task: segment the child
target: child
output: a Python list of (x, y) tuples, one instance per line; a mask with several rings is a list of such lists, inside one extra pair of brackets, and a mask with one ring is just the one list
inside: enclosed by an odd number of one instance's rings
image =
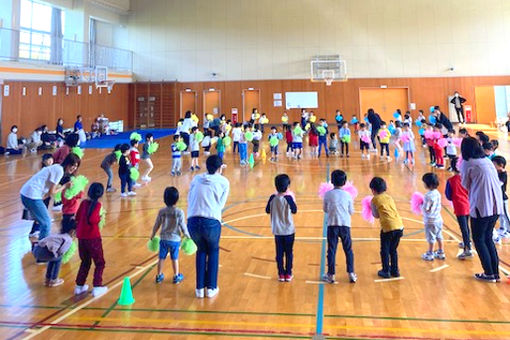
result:
[(353, 128), (356, 133), (359, 129), (359, 122), (356, 115), (353, 115), (349, 124), (353, 127)]
[(484, 142), (486, 143), (483, 143), (482, 147), (487, 158), (491, 159), (492, 161), (495, 156), (495, 154), (493, 150), (493, 144), (489, 142)]
[(337, 125), (339, 132), (342, 127), (343, 119), (344, 121), (343, 116), (340, 112), (340, 110), (336, 110), (335, 116), (335, 120), (337, 124)]
[[(122, 144), (120, 148), (121, 154), (119, 161), (119, 169), (118, 171), (121, 183), (121, 197), (134, 196), (137, 194), (133, 190), (133, 182), (130, 177), (130, 173), (131, 165), (129, 158), (130, 146), (127, 144)], [(126, 193), (126, 186), (127, 185), (128, 190)]]
[(499, 141), (494, 139), (492, 140), (490, 140), (490, 142), (493, 146), (493, 149), (494, 155), (498, 155), (497, 150), (499, 147)]
[(309, 136), (309, 145), (311, 149), (311, 153), (312, 157), (318, 155), (318, 132), (314, 123), (311, 123), (310, 125)]
[(401, 138), (403, 141), (403, 150), (405, 153), (404, 165), (411, 161), (411, 164), (414, 164), (415, 141), (415, 137), (413, 132), (409, 123), (404, 123), (403, 132), (402, 130)]
[[(437, 175), (433, 173), (427, 173), (423, 175), (422, 180), (426, 189), (429, 190), (425, 195), (421, 208), (423, 216), (425, 231), (425, 235), (429, 246), (427, 252), (422, 255), (422, 259), (426, 261), (433, 261), (434, 258), (442, 260), (446, 258), (443, 248), (443, 238), (442, 234), (443, 220), (441, 214), (441, 195), (437, 189), (439, 185), (439, 180)], [(437, 240), (438, 250), (434, 252), (434, 245)]]
[(433, 135), (434, 133), (433, 126), (431, 125), (426, 125), (428, 126), (424, 129), (426, 130), (424, 136), (429, 152), (430, 161), (430, 165), (434, 167), (436, 164), (436, 154), (434, 148), (434, 139)]
[(88, 191), (88, 199), (82, 201), (76, 215), (77, 227), (76, 232), (78, 240), (78, 245), (81, 263), (76, 279), (76, 286), (74, 292), (75, 296), (87, 292), (88, 287), (85, 283), (93, 260), (95, 265), (92, 295), (95, 297), (106, 293), (108, 288), (102, 284), (102, 276), (105, 265), (103, 253), (102, 241), (99, 227), (101, 206), (99, 199), (103, 196), (104, 188), (102, 184), (96, 182), (91, 184)]
[(287, 113), (288, 112), (284, 111), (281, 119), (283, 126), (284, 131), (290, 130), (289, 118)]
[(225, 148), (224, 139), (225, 135), (224, 133), (220, 131), (218, 134), (217, 138), (216, 147), (217, 153), (218, 155), (221, 159), (223, 162), (224, 151), (225, 153)]
[(301, 156), (303, 147), (302, 143), (304, 134), (303, 130), (299, 128), (299, 122), (294, 122), (293, 126), (292, 137), (292, 146), (294, 150), (294, 158), (299, 159), (297, 160), (301, 159)]
[(417, 121), (418, 121), (422, 122), (423, 125), (423, 121), (423, 120), (427, 120), (426, 119), (424, 115), (424, 111), (423, 110), (419, 110), (419, 115), (418, 113)]
[(371, 141), (371, 133), (367, 128), (366, 124), (361, 122), (360, 127), (360, 131), (359, 129), (358, 134), (360, 141), (361, 159), (370, 159), (370, 153), (369, 153)]
[(458, 259), (464, 260), (473, 256), (471, 249), (470, 233), (468, 224), (470, 207), (469, 204), (469, 199), (467, 190), (462, 186), (460, 173), (457, 168), (456, 163), (452, 163), (452, 170), (455, 174), (447, 180), (445, 191), (446, 198), (452, 202), (455, 214), (461, 231), (463, 242), (459, 244), (459, 247), (463, 249), (462, 253), (458, 255)]
[(348, 159), (349, 157), (349, 145), (351, 138), (351, 133), (348, 126), (348, 122), (344, 121), (343, 120), (342, 125), (342, 126), (339, 132), (339, 136), (341, 145), (341, 153), (340, 157), (344, 157), (344, 148), (345, 150), (345, 154)]
[(329, 152), (335, 155), (338, 153), (338, 140), (335, 133), (333, 131), (331, 134), (330, 132), (329, 148)]
[(328, 130), (326, 121), (324, 119), (320, 119), (319, 128), (317, 129), (318, 133), (318, 144), (319, 142), (318, 154), (319, 158), (320, 157), (323, 147), (326, 154), (326, 157), (329, 157), (329, 154), (327, 144), (327, 140)]
[[(266, 207), (266, 213), (270, 214), (272, 231), (275, 238), (276, 250), (276, 259), (278, 271), (278, 277), (280, 282), (290, 282), (293, 278), (292, 272), (293, 252), (293, 247), (295, 235), (295, 228), (292, 215), (297, 213), (297, 207), (291, 195), (286, 194), (291, 181), (287, 174), (280, 174), (275, 177), (275, 185), (277, 193), (270, 196), (269, 200)], [(285, 266), (284, 263), (284, 256), (285, 258)]]
[(239, 151), (239, 143), (241, 136), (242, 132), (241, 125), (240, 123), (236, 123), (234, 128), (232, 130), (233, 150), (233, 154), (236, 155), (236, 149), (238, 153)]
[(198, 164), (199, 160), (199, 152), (200, 148), (198, 140), (197, 142), (197, 137), (198, 127), (195, 126), (191, 128), (190, 140), (191, 162), (191, 166), (190, 170), (192, 171), (201, 169), (200, 168)]
[[(62, 198), (62, 221), (61, 221), (63, 229), (75, 229), (76, 222), (75, 219), (75, 215), (79, 207), (80, 201), (84, 195), (83, 191), (77, 194), (69, 199), (67, 199), (65, 194), (69, 188), (62, 190), (61, 200)], [(71, 176), (64, 175), (63, 180), (60, 184), (65, 184), (71, 180)]]
[[(140, 156), (138, 149), (139, 141), (137, 140), (131, 140), (130, 143), (131, 146), (129, 156), (130, 154), (130, 160), (131, 166), (135, 167), (137, 169), (139, 168)], [(141, 185), (135, 181), (133, 181), (133, 187), (137, 188), (142, 186)]]
[(271, 132), (268, 137), (268, 142), (269, 140), (270, 146), (271, 156), (270, 161), (277, 161), (278, 149), (278, 144), (274, 145), (271, 144), (271, 141), (278, 141), (278, 137), (277, 128), (274, 126), (271, 127)]
[(433, 141), (433, 146), (435, 157), (435, 164), (436, 168), (440, 169), (444, 169), (444, 162), (443, 149), (438, 143), (438, 142), (442, 135), (442, 124), (439, 123), (434, 126), (434, 133), (435, 135)]
[(402, 122), (402, 117), (401, 110), (399, 109), (397, 109), (395, 113), (393, 115), (395, 119), (396, 122)]
[(357, 276), (354, 272), (354, 257), (352, 249), (351, 231), (351, 216), (354, 212), (353, 200), (350, 194), (341, 188), (346, 184), (347, 176), (345, 172), (340, 170), (334, 170), (331, 175), (331, 181), (335, 188), (327, 192), (324, 197), (323, 204), (323, 210), (327, 215), (327, 236), (328, 248), (327, 253), (328, 269), (327, 273), (322, 277), (324, 281), (330, 283), (335, 283), (335, 264), (338, 239), (340, 237), (345, 255), (346, 259), (346, 268), (350, 282), (354, 284), (357, 280)]
[(404, 123), (408, 123), (410, 127), (411, 126), (412, 126), (413, 119), (412, 118), (409, 111), (406, 111), (406, 113), (404, 117)]
[(241, 130), (241, 134), (239, 142), (240, 166), (241, 165), (242, 166), (246, 165), (248, 161), (247, 150), (248, 146), (247, 145), (247, 141), (245, 135), (245, 131), (247, 128), (247, 126), (243, 126)]
[(202, 144), (201, 144), (204, 149), (204, 154), (206, 155), (210, 155), (211, 139), (211, 132), (210, 130), (206, 130), (204, 134), (204, 139), (202, 140)]
[(101, 163), (100, 167), (104, 170), (108, 177), (107, 183), (107, 187), (106, 192), (115, 192), (116, 190), (112, 187), (113, 177), (113, 172), (111, 167), (116, 163), (118, 162), (115, 152), (120, 151), (121, 147), (121, 144), (117, 144), (112, 152), (105, 156), (105, 157)]
[(466, 128), (462, 128), (460, 129), (459, 130), (459, 137), (463, 139), (470, 136), (469, 135), (467, 128), (466, 130)]
[(264, 134), (264, 126), (268, 120), (266, 116), (266, 113), (262, 113), (262, 114), (259, 121), (259, 125), (261, 134)]
[(5, 155), (19, 155), (23, 153), (24, 148), (23, 144), (20, 144), (18, 140), (17, 134), (18, 128), (16, 125), (13, 125), (7, 138), (6, 150)]
[(152, 232), (150, 239), (154, 238), (159, 228), (161, 227), (160, 238), (160, 245), (158, 267), (158, 273), (155, 280), (156, 283), (161, 283), (164, 279), (164, 275), (162, 270), (163, 264), (169, 252), (172, 262), (172, 267), (174, 272), (173, 281), (174, 285), (180, 283), (184, 278), (183, 274), (179, 272), (179, 266), (178, 257), (182, 234), (189, 238), (190, 236), (185, 223), (184, 211), (176, 207), (179, 197), (179, 193), (176, 187), (167, 187), (164, 192), (164, 200), (166, 207), (159, 210)]
[[(54, 161), (52, 154), (47, 153), (49, 154), (44, 154), (42, 157), (42, 164), (41, 168), (44, 168), (53, 165)], [(32, 225), (32, 228), (29, 234), (29, 237), (38, 238), (39, 236), (40, 230), (40, 226), (39, 224), (35, 219)], [(44, 205), (45, 204), (46, 208), (48, 208), (51, 197), (49, 196), (43, 200)]]
[(384, 151), (386, 151), (386, 157), (388, 162), (391, 160), (389, 152), (389, 142), (391, 137), (391, 133), (390, 132), (386, 126), (386, 122), (382, 121), (381, 126), (377, 134), (378, 134), (381, 149), (380, 152), (380, 158), (384, 160)]
[(398, 121), (396, 122), (395, 123), (395, 127), (393, 130), (389, 129), (392, 134), (390, 138), (390, 142), (394, 144), (397, 151), (395, 152), (397, 160), (398, 160), (403, 153), (403, 149), (400, 143), (400, 139), (402, 135), (402, 129), (403, 123), (399, 121)]
[(150, 152), (149, 154), (149, 149), (150, 145), (154, 142), (152, 133), (147, 133), (145, 137), (145, 142), (143, 146), (143, 152), (141, 158), (141, 159), (145, 161), (147, 168), (141, 178), (142, 181), (149, 182), (152, 180), (149, 176), (154, 167), (152, 162)]
[(259, 153), (260, 141), (262, 138), (262, 133), (259, 128), (260, 128), (260, 125), (259, 124), (255, 124), (254, 126), (253, 133), (253, 142), (252, 140), (253, 146), (253, 154), (254, 152), (255, 156), (258, 156)]
[(446, 151), (447, 156), (450, 161), (450, 165), (448, 169), (448, 171), (453, 171), (454, 164), (455, 166), (457, 162), (457, 149), (454, 142), (455, 135), (455, 131), (451, 129), (448, 133), (448, 137), (446, 138), (447, 142)]
[(64, 283), (64, 280), (58, 277), (61, 263), (61, 259), (64, 253), (71, 247), (72, 241), (72, 236), (74, 233), (76, 227), (74, 223), (71, 225), (63, 226), (60, 234), (51, 234), (38, 242), (34, 247), (32, 252), (38, 263), (48, 262), (47, 267), (45, 281), (45, 286), (50, 287), (55, 287)]
[(500, 226), (498, 230), (498, 234), (496, 240), (498, 244), (501, 240), (501, 238), (510, 238), (510, 222), (508, 212), (508, 197), (506, 192), (507, 186), (507, 173), (505, 169), (506, 165), (506, 159), (502, 156), (495, 156), (492, 161), (498, 173), (498, 176), (501, 183), (502, 193), (504, 205), (504, 214), (500, 215), (499, 222), (500, 220)]
[(381, 177), (374, 177), (371, 181), (369, 186), (374, 196), (371, 202), (372, 213), (374, 217), (380, 219), (381, 231), (380, 235), (381, 249), (380, 251), (381, 255), (382, 269), (378, 271), (378, 276), (385, 278), (396, 277), (400, 276), (398, 264), (398, 254), (397, 250), (400, 239), (403, 234), (403, 225), (402, 220), (397, 210), (393, 198), (386, 193), (387, 188), (386, 183)]
[(171, 146), (172, 156), (172, 166), (171, 175), (174, 176), (180, 176), (181, 174), (182, 161), (181, 158), (181, 152), (176, 144), (181, 140), (179, 135), (175, 134), (173, 138), (174, 140), (174, 144), (173, 142)]
[(288, 124), (284, 127), (286, 140), (287, 145), (286, 152), (287, 157), (289, 157), (293, 155), (294, 154), (293, 145), (292, 147), (293, 142), (291, 126)]

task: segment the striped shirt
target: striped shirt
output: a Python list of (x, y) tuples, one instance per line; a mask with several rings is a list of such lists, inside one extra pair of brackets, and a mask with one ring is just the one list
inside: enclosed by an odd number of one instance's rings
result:
[(176, 143), (171, 144), (172, 156), (173, 159), (180, 158), (181, 158), (181, 152), (178, 148)]

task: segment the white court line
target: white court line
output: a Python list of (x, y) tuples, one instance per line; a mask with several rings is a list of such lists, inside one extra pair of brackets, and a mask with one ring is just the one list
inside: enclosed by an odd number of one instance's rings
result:
[(268, 276), (259, 275), (245, 272), (244, 275), (250, 277), (264, 279), (269, 280), (272, 278)]
[[(308, 280), (306, 281), (305, 282), (305, 283), (310, 284), (328, 284), (328, 285), (332, 283), (328, 283), (323, 281), (312, 281)], [(340, 282), (336, 281), (332, 284), (340, 284), (338, 283)]]
[[(274, 239), (274, 236), (247, 236), (229, 235), (221, 236), (222, 239), (244, 239), (253, 240), (258, 239), (262, 240), (267, 239)], [(352, 240), (355, 241), (378, 241), (381, 239), (378, 237), (364, 237), (366, 238), (361, 237), (359, 238), (353, 237)], [(312, 237), (295, 237), (296, 240), (324, 240), (328, 238), (323, 237), (316, 237), (310, 236)], [(401, 243), (402, 241), (415, 242), (426, 242), (426, 239), (424, 237), (423, 239), (401, 238)], [(445, 240), (442, 242), (449, 243), (458, 243), (454, 240)]]
[(404, 280), (405, 278), (401, 276), (400, 277), (384, 279), (377, 279), (373, 281), (375, 282), (387, 282), (391, 281)]
[(442, 265), (442, 266), (431, 269), (430, 272), (436, 272), (441, 270), (444, 269), (448, 268), (450, 266), (447, 264), (446, 264)]
[[(87, 301), (82, 304), (77, 306), (68, 312), (52, 321), (48, 325), (41, 328), (37, 330), (23, 339), (26, 340), (31, 339), (35, 337), (49, 329), (54, 325), (59, 323), (70, 316), (81, 310), (93, 302), (105, 296), (123, 283), (124, 278), (121, 278), (118, 282), (108, 288), (108, 291), (104, 294), (93, 298)], [(131, 279), (144, 271), (153, 265), (157, 264), (158, 260), (155, 260), (128, 276)]]

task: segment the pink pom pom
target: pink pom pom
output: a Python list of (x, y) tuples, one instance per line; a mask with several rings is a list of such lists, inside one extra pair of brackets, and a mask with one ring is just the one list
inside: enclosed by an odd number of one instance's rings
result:
[(437, 142), (438, 145), (442, 148), (446, 147), (448, 143), (446, 139), (444, 138), (440, 138)]
[(441, 132), (437, 132), (439, 131), (435, 132), (434, 133), (434, 139), (440, 139), (442, 136)]
[(403, 134), (400, 139), (403, 143), (406, 143), (410, 141), (410, 137), (406, 134)]
[(422, 206), (424, 200), (424, 196), (423, 194), (419, 192), (414, 192), (411, 198), (411, 208), (412, 212), (418, 215), (420, 215), (422, 214), (421, 209), (421, 204)]
[(354, 200), (355, 200), (358, 194), (358, 190), (357, 189), (353, 184), (351, 181), (347, 181), (347, 182), (343, 187), (342, 189), (348, 192), (352, 198)]
[(434, 132), (431, 130), (426, 130), (424, 133), (425, 138), (428, 139), (434, 139)]
[(324, 182), (320, 184), (318, 193), (320, 198), (323, 199), (324, 199), (325, 194), (329, 191), (333, 189), (334, 187), (332, 183), (326, 183)]
[(453, 138), (453, 144), (457, 147), (461, 147), (462, 142), (462, 138)]
[(365, 143), (369, 143), (369, 144), (371, 143), (371, 139), (367, 136), (366, 135), (362, 137), (361, 140)]
[(387, 131), (384, 130), (379, 133), (380, 138), (385, 139), (387, 136)]
[(370, 223), (374, 223), (374, 217), (372, 213), (371, 204), (371, 203), (373, 196), (367, 196), (363, 198), (361, 202), (362, 208), (361, 214), (363, 219)]

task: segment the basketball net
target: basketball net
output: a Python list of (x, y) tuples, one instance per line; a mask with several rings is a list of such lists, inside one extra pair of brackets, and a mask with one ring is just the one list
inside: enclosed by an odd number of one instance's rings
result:
[(326, 82), (326, 86), (331, 86), (333, 81), (333, 78), (331, 77), (326, 77), (328, 78), (324, 78), (325, 84)]
[(332, 82), (333, 82), (335, 73), (334, 70), (323, 70), (322, 73), (323, 78), (327, 86), (331, 86)]

